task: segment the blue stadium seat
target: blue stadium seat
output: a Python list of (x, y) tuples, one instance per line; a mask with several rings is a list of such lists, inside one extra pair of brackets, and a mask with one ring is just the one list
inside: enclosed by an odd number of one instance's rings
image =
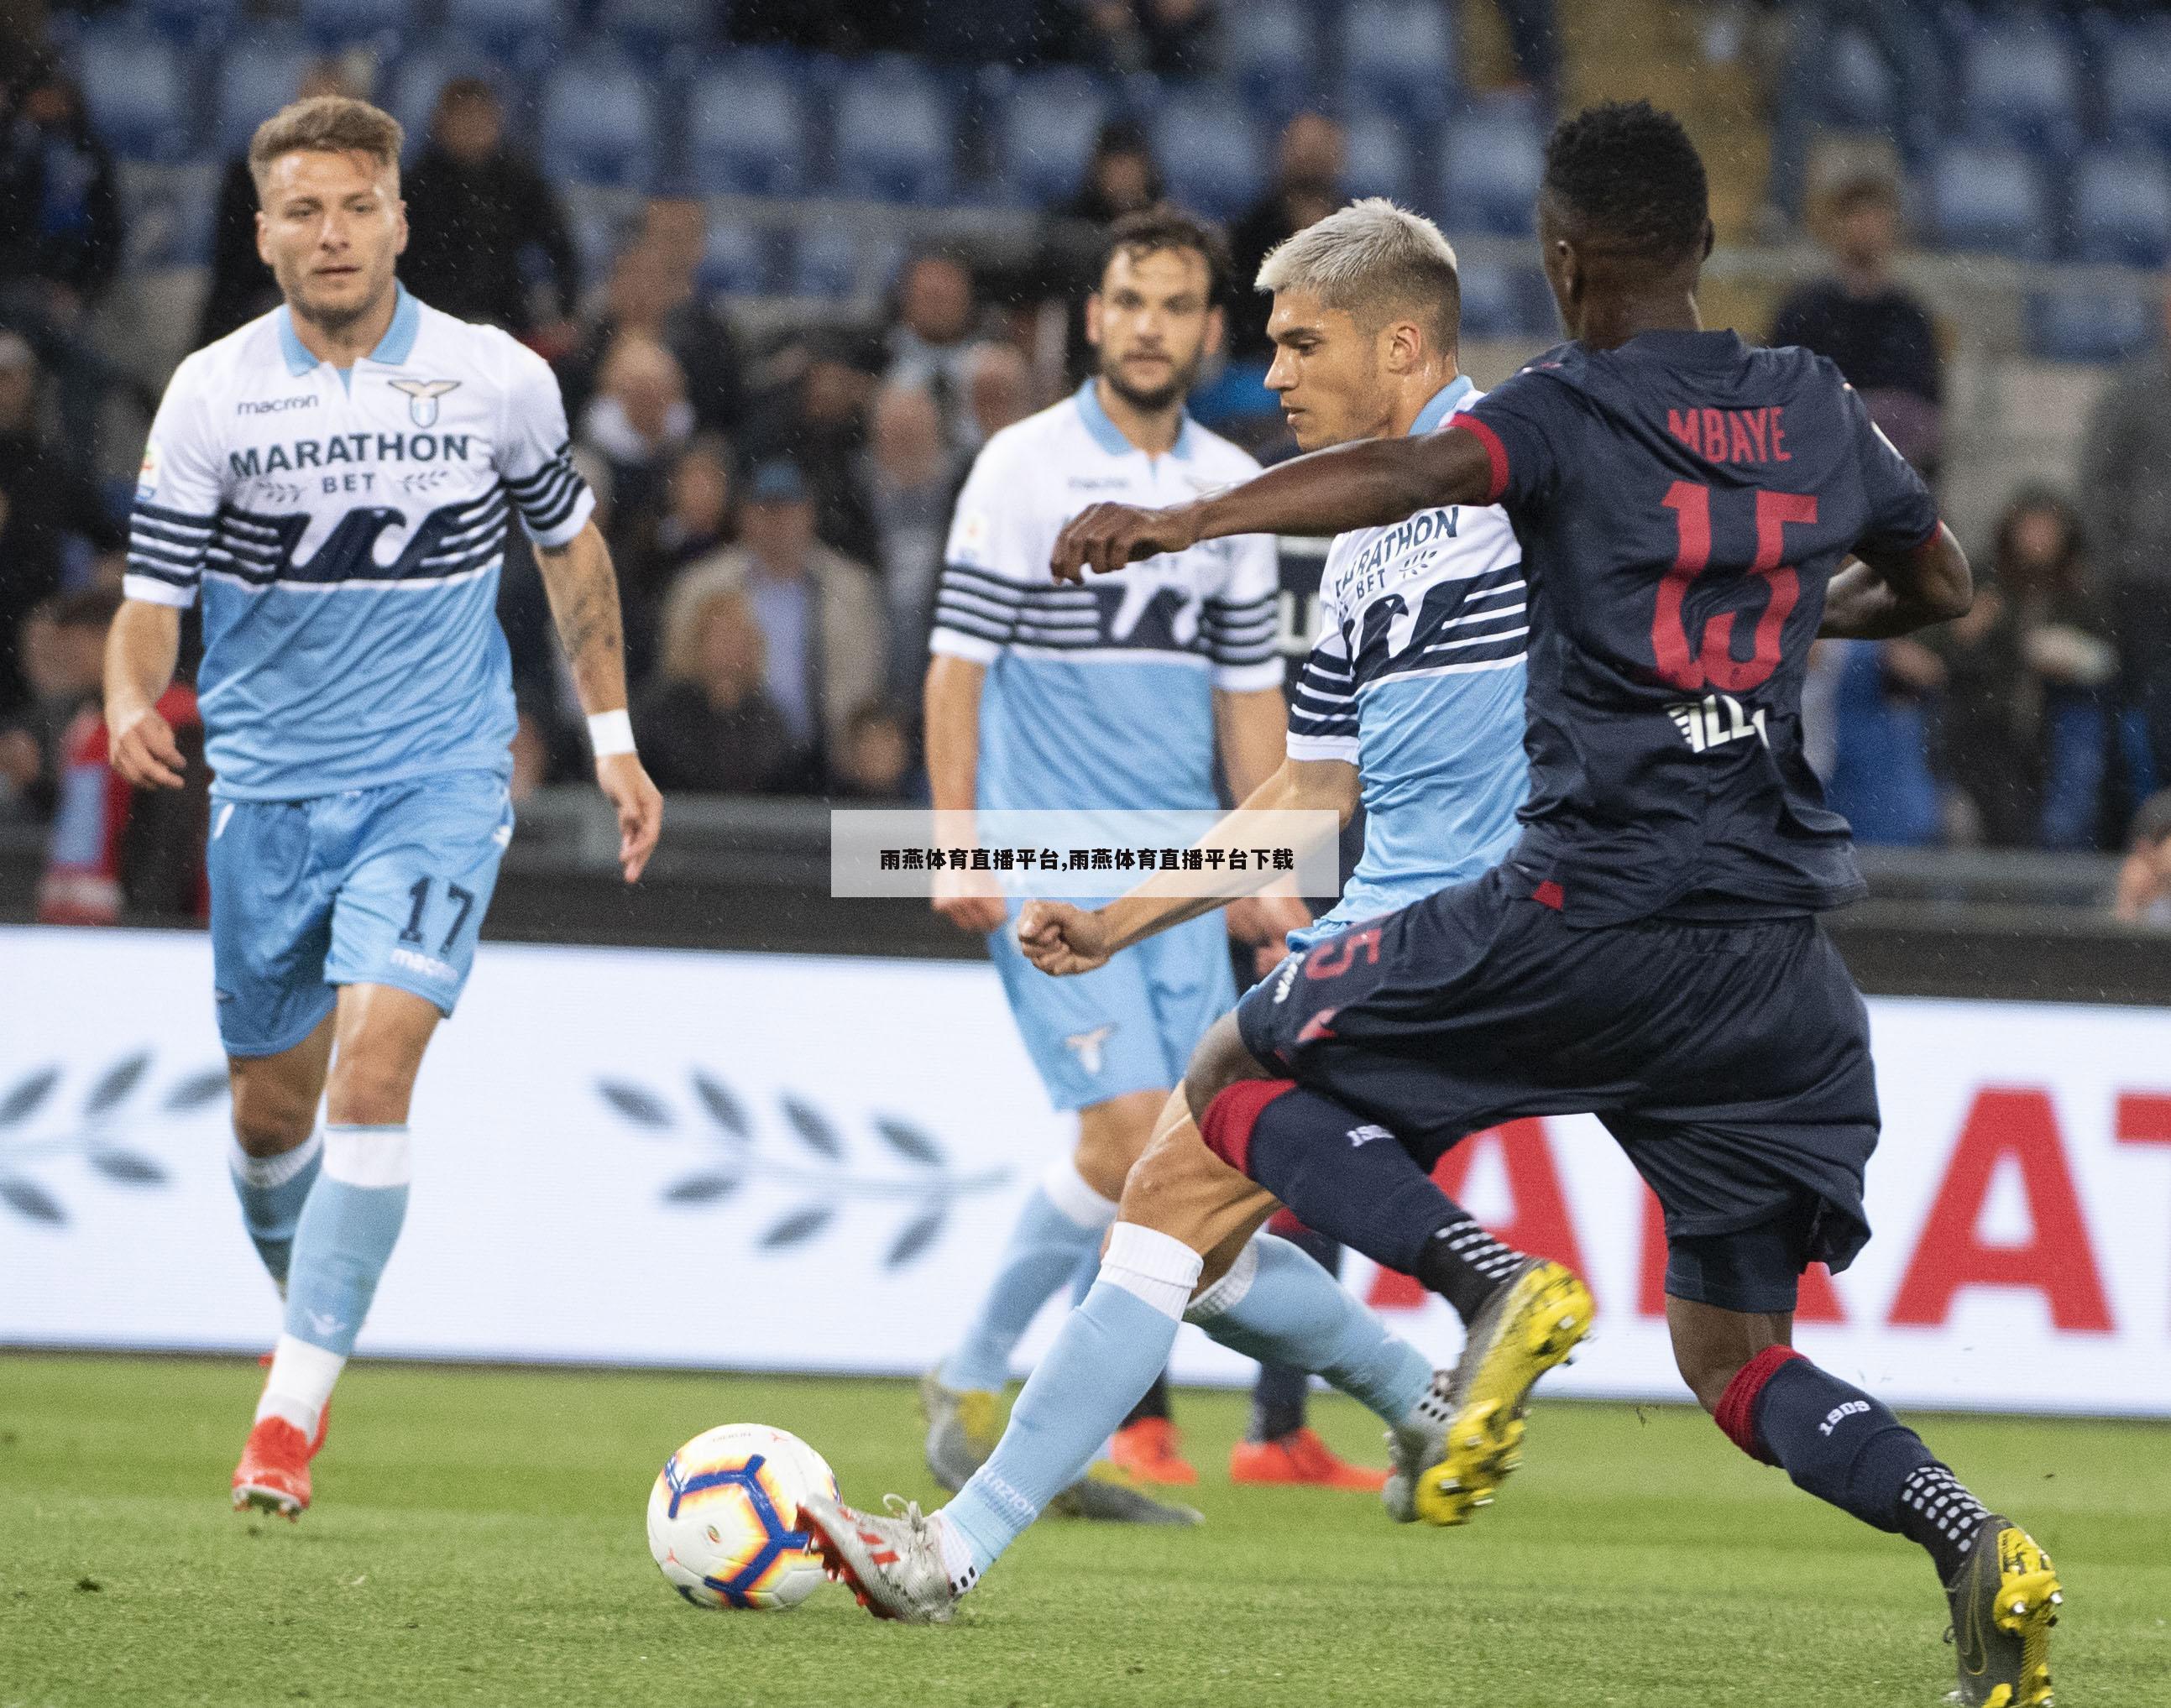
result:
[(2082, 260), (2152, 267), (2161, 266), (2171, 254), (2171, 174), (2159, 154), (2136, 150), (2098, 150), (2085, 155), (2075, 170), (2072, 207)]
[(2033, 352), (2049, 360), (2089, 362), (2117, 362), (2147, 350), (2155, 340), (2161, 327), (2160, 307), (2155, 299), (2130, 294), (2058, 293), (2033, 295), (2026, 306), (2029, 340)]
[(1932, 225), (1942, 244), (1957, 249), (2002, 253), (2020, 260), (2042, 259), (2046, 249), (2047, 215), (2044, 187), (2035, 162), (2018, 150), (1964, 144), (1949, 145), (1932, 166), (1929, 198)]
[(1091, 73), (1067, 67), (1020, 78), (1005, 98), (1000, 126), (999, 165), (1006, 185), (1024, 204), (1042, 207), (1067, 196), (1078, 188), (1099, 130), (1112, 104), (1107, 87)]
[(173, 43), (149, 31), (125, 24), (86, 29), (78, 49), (77, 65), (91, 118), (108, 146), (122, 159), (168, 163), (187, 156), (194, 139), (191, 108), (185, 99), (181, 65)]
[(1522, 330), (1522, 306), (1513, 268), (1496, 263), (1464, 260), (1459, 268), (1461, 297), (1461, 333), (1466, 339), (1504, 339), (1519, 335)]
[(850, 67), (839, 89), (835, 107), (835, 153), (838, 187), (847, 195), (918, 204), (937, 204), (950, 199), (954, 174), (952, 102), (934, 78), (909, 60), (887, 57)]
[(439, 94), (445, 83), (455, 76), (485, 74), (492, 62), (480, 48), (440, 35), (415, 43), (401, 56), (389, 72), (381, 104), (405, 127), (408, 154), (410, 159), (426, 139)]
[(298, 19), (309, 40), (319, 48), (334, 51), (380, 40), (396, 43), (411, 34), (415, 27), (416, 0), (302, 0)]
[(803, 91), (781, 61), (742, 54), (717, 62), (697, 77), (689, 96), (687, 163), (697, 184), (707, 193), (780, 195), (795, 193), (804, 181), (808, 140)]
[(1217, 58), (1223, 76), (1234, 81), (1239, 94), (1253, 110), (1277, 122), (1284, 120), (1314, 96), (1319, 46), (1316, 14), (1299, 0), (1249, 0), (1249, 4), (1224, 8)]
[(2018, 147), (2057, 158), (2068, 158), (2079, 145), (2081, 134), (2078, 67), (2073, 42), (2065, 30), (2040, 18), (2019, 17), (1980, 29), (1969, 37), (1962, 50), (1960, 110), (1975, 135), (1986, 142)]
[(1838, 31), (1818, 55), (1823, 78), (1820, 116), (1827, 123), (1843, 128), (1891, 130), (1897, 128), (1901, 104), (1895, 73), (1869, 39), (1861, 29), (1849, 27)]
[(732, 223), (712, 223), (709, 231), (705, 251), (698, 272), (698, 286), (705, 295), (754, 296), (766, 293), (771, 286), (771, 251), (765, 233), (750, 227)]
[(1448, 113), (1455, 93), (1455, 34), (1449, 8), (1438, 0), (1359, 0), (1341, 13), (1343, 68), (1351, 104), (1386, 107), (1421, 123), (1435, 123)]
[(1174, 201), (1209, 217), (1226, 219), (1240, 213), (1260, 194), (1264, 177), (1263, 148), (1256, 125), (1236, 97), (1204, 85), (1171, 88), (1155, 124), (1155, 152)]
[(862, 262), (855, 233), (839, 225), (826, 224), (801, 229), (798, 232), (787, 275), (790, 292), (794, 295), (835, 301), (847, 300), (858, 292)]
[(257, 126), (294, 99), (302, 77), (319, 56), (298, 34), (253, 29), (235, 40), (220, 58), (216, 147), (228, 155), (244, 150)]
[(564, 33), (564, 23), (555, 0), (448, 0), (445, 19), (453, 30), (493, 54), (525, 62), (541, 51), (547, 59)]
[(1347, 161), (1343, 184), (1351, 197), (1381, 195), (1405, 204), (1410, 201), (1414, 177), (1414, 150), (1408, 135), (1395, 117), (1377, 110), (1361, 110), (1349, 115), (1346, 122)]
[(646, 82), (628, 62), (586, 57), (580, 64), (562, 67), (547, 83), (541, 104), (539, 137), (544, 167), (549, 174), (581, 183), (607, 186), (646, 188), (658, 165), (655, 116)]
[(659, 60), (674, 52), (698, 50), (710, 40), (716, 9), (705, 0), (603, 0), (595, 14), (595, 27), (619, 48), (639, 60)]
[(571, 221), (571, 233), (578, 254), (582, 277), (593, 284), (608, 280), (618, 256), (637, 233), (639, 221), (622, 210), (614, 213), (592, 209), (575, 213)]
[(2171, 148), (2171, 19), (2120, 33), (2108, 41), (2103, 57), (2103, 98), (2105, 129), (2113, 140)]
[(242, 0), (139, 0), (135, 10), (137, 18), (177, 41), (197, 46), (212, 45), (225, 40), (242, 10)]
[(1543, 172), (1544, 137), (1535, 113), (1526, 102), (1504, 100), (1475, 107), (1452, 123), (1444, 147), (1440, 180), (1442, 223), (1448, 228), (1523, 236), (1530, 231), (1534, 206)]

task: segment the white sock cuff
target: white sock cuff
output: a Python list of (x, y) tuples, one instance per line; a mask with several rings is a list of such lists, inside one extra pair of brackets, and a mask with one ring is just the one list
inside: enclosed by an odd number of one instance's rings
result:
[(1098, 1192), (1080, 1173), (1072, 1157), (1065, 1156), (1056, 1159), (1040, 1181), (1040, 1188), (1059, 1213), (1082, 1228), (1096, 1233), (1106, 1229), (1115, 1221), (1118, 1206)]
[(314, 1129), (303, 1143), (288, 1151), (274, 1155), (257, 1157), (243, 1151), (237, 1141), (232, 1144), (228, 1159), (229, 1170), (242, 1184), (259, 1190), (271, 1190), (287, 1184), (306, 1168), (324, 1148), (323, 1130)]
[(324, 1129), (323, 1173), (327, 1176), (349, 1185), (368, 1188), (389, 1188), (409, 1184), (412, 1175), (409, 1127), (402, 1124), (381, 1126), (330, 1125)]
[(1244, 1246), (1230, 1268), (1219, 1280), (1198, 1293), (1184, 1314), (1184, 1320), (1196, 1324), (1204, 1324), (1233, 1309), (1246, 1297), (1254, 1282), (1259, 1266), (1259, 1240), (1256, 1236)]
[(1099, 1279), (1128, 1292), (1172, 1320), (1180, 1322), (1203, 1264), (1202, 1256), (1173, 1237), (1139, 1224), (1118, 1221), (1113, 1227), (1099, 1272)]
[(258, 1421), (270, 1415), (283, 1417), (305, 1435), (312, 1435), (346, 1360), (344, 1356), (282, 1332), (275, 1348), (272, 1366), (255, 1413)]

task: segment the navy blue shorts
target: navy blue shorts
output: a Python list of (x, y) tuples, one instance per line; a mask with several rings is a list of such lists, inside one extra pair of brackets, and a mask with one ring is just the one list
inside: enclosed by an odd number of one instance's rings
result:
[(1247, 993), (1236, 1009), (1243, 1041), (1257, 1060), (1391, 1129), (1427, 1169), (1465, 1135), (1516, 1117), (1590, 1111), (1607, 1126), (1660, 1202), (1670, 1243), (1669, 1293), (1742, 1312), (1791, 1311), (1799, 1270), (1815, 1260), (1843, 1269), (1868, 1239), (1863, 1174), (1878, 1138), (1879, 1117), (1865, 1007), (1841, 960), (1813, 916), (1723, 924), (1651, 920), (1579, 929), (1535, 896), (1536, 880), (1511, 864), (1313, 946)]

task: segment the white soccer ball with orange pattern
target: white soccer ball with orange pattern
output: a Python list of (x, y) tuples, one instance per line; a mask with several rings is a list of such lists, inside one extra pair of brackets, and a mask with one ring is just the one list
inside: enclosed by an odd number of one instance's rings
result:
[(811, 1447), (786, 1432), (759, 1424), (733, 1424), (711, 1429), (688, 1442), (666, 1462), (651, 1490), (646, 1512), (651, 1552), (668, 1581), (689, 1604), (710, 1608), (780, 1611), (796, 1605), (825, 1582), (823, 1571), (797, 1520), (800, 1502), (809, 1495), (838, 1498), (838, 1484), (828, 1465)]

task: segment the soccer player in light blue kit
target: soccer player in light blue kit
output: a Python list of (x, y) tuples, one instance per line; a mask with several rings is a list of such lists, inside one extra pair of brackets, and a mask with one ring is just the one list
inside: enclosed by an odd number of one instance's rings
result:
[(638, 878), (660, 832), (661, 800), (632, 750), (614, 572), (568, 452), (564, 407), (548, 367), (500, 329), (464, 324), (415, 302), (394, 276), (407, 232), (399, 189), (399, 124), (365, 102), (326, 96), (289, 105), (257, 131), (249, 155), (260, 198), (257, 241), (286, 304), (185, 361), (154, 420), (138, 485), (123, 605), (109, 642), (105, 704), (115, 768), (137, 785), (179, 787), (183, 759), (154, 704), (175, 668), (182, 611), (201, 601), (205, 651), (197, 682), (213, 780), (209, 869), (217, 1020), (229, 1060), (236, 1144), (232, 1170), (247, 1229), (285, 1300), (285, 1323), (233, 1489), (234, 1503), (298, 1516), (308, 1505), (325, 1408), (396, 1241), (409, 1197), (410, 1092), (431, 1035), (458, 999), (512, 826), (509, 743), (516, 725), (507, 649), (494, 610), (506, 527), (516, 511), (534, 548), (592, 735), (598, 784), (617, 811), (625, 880)]
[[(1091, 588), (1057, 588), (1046, 574), (1047, 557), (1064, 522), (1097, 496), (1190, 494), (1249, 477), (1252, 458), (1187, 419), (1182, 403), (1221, 329), (1214, 301), (1219, 237), (1186, 215), (1159, 208), (1117, 223), (1087, 318), (1098, 371), (1073, 397), (1000, 433), (984, 449), (959, 499), (941, 581), (926, 689), (927, 753), (936, 809), (1214, 809), (1215, 750), (1240, 800), (1283, 762), (1282, 666), (1276, 651), (1278, 557), (1271, 538), (1230, 541), (1218, 555), (1183, 553), (1139, 564)], [(1023, 1209), (967, 1338), (923, 1384), (930, 1470), (955, 1489), (994, 1446), (997, 1402), (1016, 1345), (1043, 1304), (1088, 1265), (1114, 1214), (1123, 1181), (1200, 1035), (1235, 999), (1224, 924), (1202, 918), (1091, 977), (1057, 983), (1027, 966), (1001, 900), (937, 888), (935, 908), (961, 928), (985, 934), (1023, 1041), (1056, 1106), (1080, 1112), (1077, 1149), (1051, 1168)], [(1147, 1502), (1103, 1461), (1064, 1502), (1090, 1516), (1152, 1522), (1192, 1514)], [(1259, 942), (1305, 918), (1295, 901), (1245, 905), (1236, 934)]]
[[(1198, 1291), (1209, 1254), (1128, 1219), (1116, 1223), (1096, 1282), (1025, 1386), (999, 1446), (954, 1500), (935, 1514), (882, 1518), (819, 1501), (802, 1509), (828, 1561), (878, 1616), (938, 1623), (1065, 1483), (1165, 1357), (1181, 1320), (1249, 1355), (1323, 1374), (1386, 1421), (1396, 1467), (1383, 1497), (1397, 1520), (1418, 1518), (1418, 1479), (1441, 1459), (1459, 1395), (1504, 1323), (1501, 1303), (1533, 1267), (1557, 1268), (1501, 1245), (1403, 1156), (1407, 1189), (1438, 1197), (1445, 1219), (1407, 1267), (1455, 1307), (1469, 1329), (1463, 1363), (1441, 1373), (1294, 1245), (1254, 1234), (1258, 1189), (1231, 1175), (1240, 1196), (1209, 1284)], [(1286, 761), (1243, 809), (1367, 811), (1364, 854), (1333, 912), (1289, 937), (1295, 956), (1274, 976), (1284, 989), (1312, 962), (1361, 952), (1360, 924), (1486, 870), (1514, 844), (1528, 779), (1523, 743), (1527, 594), (1517, 538), (1497, 507), (1445, 506), (1336, 538), (1322, 571), (1321, 629), (1289, 709)], [(1302, 449), (1432, 431), (1479, 395), (1457, 369), (1460, 286), (1453, 250), (1431, 222), (1375, 199), (1354, 204), (1296, 235), (1268, 257), (1257, 284), (1275, 295), (1268, 329), (1278, 351), (1268, 378)], [(1028, 903), (1016, 929), (1026, 956), (1064, 983), (1123, 964), (1134, 948), (1219, 905), (1214, 897), (1175, 896), (1154, 879), (1097, 911), (1048, 901)], [(1159, 1114), (1157, 1141), (1192, 1120), (1181, 1089)], [(1212, 835), (1209, 846), (1245, 843), (1242, 809)], [(1391, 1136), (1358, 1126), (1353, 1145)]]

